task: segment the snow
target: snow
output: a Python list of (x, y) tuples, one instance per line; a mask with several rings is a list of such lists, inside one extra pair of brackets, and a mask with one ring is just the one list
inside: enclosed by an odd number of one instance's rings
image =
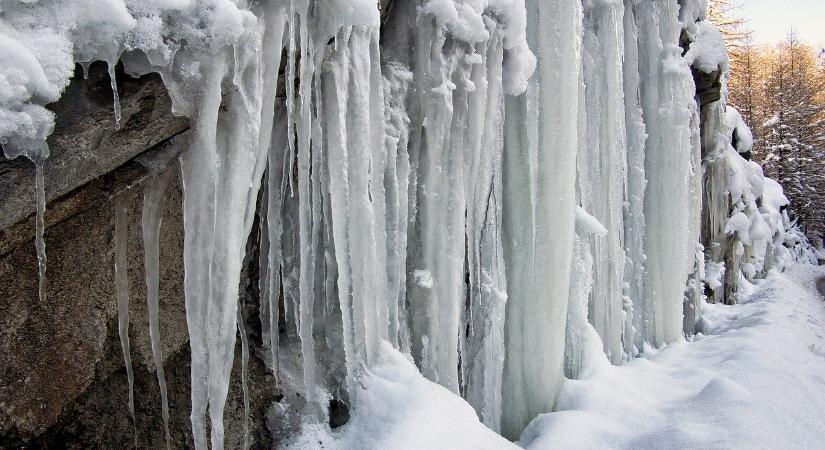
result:
[(726, 71), (729, 63), (728, 55), (724, 40), (718, 29), (708, 20), (703, 20), (697, 23), (698, 31), (694, 41), (690, 44), (690, 48), (685, 57), (687, 62), (701, 71), (709, 74), (715, 71), (720, 70)]
[(729, 140), (734, 143), (734, 136), (736, 144), (735, 148), (740, 153), (744, 153), (749, 151), (753, 148), (754, 138), (752, 132), (745, 122), (738, 110), (728, 104), (727, 109), (727, 122), (729, 129)]
[(816, 278), (825, 275), (825, 270), (812, 266), (794, 266), (786, 273), (772, 272), (739, 306), (705, 305), (703, 331), (694, 342), (676, 343), (619, 367), (604, 366), (586, 379), (565, 381), (555, 412), (537, 417), (523, 433), (519, 444), (527, 449), (564, 448), (815, 448), (822, 444), (822, 418), (825, 409), (825, 303), (813, 284)]
[[(529, 424), (517, 444), (525, 449), (572, 448), (817, 448), (822, 439), (821, 420), (825, 407), (825, 300), (816, 292), (815, 279), (825, 275), (825, 268), (796, 264), (783, 274), (775, 271), (758, 283), (740, 305), (705, 305), (701, 331), (692, 342), (680, 341), (657, 351), (649, 347), (640, 358), (620, 366), (609, 365), (599, 345), (589, 348), (590, 368), (577, 380), (566, 379), (563, 383), (555, 412), (540, 415)], [(384, 342), (377, 361), (364, 378), (358, 394), (363, 408), (356, 411), (350, 422), (339, 430), (307, 429), (285, 447), (293, 449), (316, 448), (470, 449), (517, 448), (482, 425), (468, 405), (453, 393), (423, 378), (408, 359)]]
[(575, 211), (576, 226), (582, 231), (593, 234), (600, 237), (604, 237), (608, 234), (608, 230), (594, 217), (586, 212), (583, 208), (576, 206)]
[(340, 429), (331, 432), (320, 427), (311, 428), (284, 445), (284, 449), (378, 449), (411, 450), (424, 448), (433, 449), (478, 449), (501, 450), (519, 448), (482, 424), (471, 407), (458, 396), (443, 387), (424, 378), (412, 363), (385, 341), (381, 347), (376, 361), (362, 381), (357, 394), (360, 406), (346, 425)]

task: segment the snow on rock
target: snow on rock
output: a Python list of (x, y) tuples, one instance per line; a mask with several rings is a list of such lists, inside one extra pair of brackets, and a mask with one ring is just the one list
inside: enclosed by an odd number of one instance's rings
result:
[(735, 142), (735, 149), (740, 153), (745, 153), (751, 150), (753, 146), (754, 140), (753, 134), (745, 122), (738, 110), (728, 104), (727, 109), (727, 115), (726, 120), (729, 127), (729, 138), (730, 142)]
[(697, 33), (694, 41), (690, 44), (690, 48), (686, 54), (685, 58), (691, 66), (695, 67), (705, 73), (711, 73), (718, 70), (726, 71), (729, 63), (728, 55), (723, 37), (717, 28), (708, 20), (703, 20), (697, 23)]

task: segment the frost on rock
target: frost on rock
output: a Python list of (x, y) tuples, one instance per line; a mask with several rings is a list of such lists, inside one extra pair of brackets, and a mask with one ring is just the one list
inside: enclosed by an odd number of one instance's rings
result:
[[(227, 0), (46, 0), (0, 3), (0, 55), (9, 63), (0, 68), (0, 141), (8, 158), (24, 154), (38, 164), (37, 246), (41, 280), (45, 280), (43, 161), (55, 117), (43, 106), (59, 98), (77, 62), (106, 61), (110, 69), (115, 127), (121, 122), (114, 68), (120, 61), (127, 75), (159, 73), (171, 97), (173, 113), (189, 117), (193, 125), (180, 156), (183, 191), (185, 298), (191, 353), (191, 421), (195, 447), (221, 449), (224, 441), (223, 415), (238, 332), (241, 337), (241, 381), (245, 396), (244, 439), (248, 444), (246, 365), (252, 353), (238, 296), (247, 242), (256, 217), (259, 225), (258, 288), (263, 354), (279, 388), (301, 394), (285, 398), (274, 421), (284, 429), (322, 433), (343, 446), (348, 435), (329, 429), (330, 402), (354, 409), (356, 423), (379, 400), (364, 387), (392, 365), (409, 377), (406, 356), (423, 376), (465, 399), (486, 426), (514, 440), (534, 417), (552, 409), (564, 377), (585, 378), (601, 364), (620, 364), (644, 351), (680, 341), (700, 324), (702, 301), (735, 301), (738, 286), (788, 262), (813, 258), (808, 243), (784, 212), (788, 202), (777, 184), (765, 178), (757, 164), (744, 160), (754, 140), (737, 113), (723, 101), (698, 105), (691, 69), (725, 72), (727, 55), (699, 0), (428, 0), (395, 2), (381, 25), (375, 1), (317, 0), (254, 2)], [(162, 394), (165, 390), (157, 313), (158, 235), (168, 172), (158, 172), (146, 186), (143, 222), (152, 349)], [(124, 357), (128, 368), (128, 293), (124, 289), (124, 216), (116, 210), (116, 281)]]

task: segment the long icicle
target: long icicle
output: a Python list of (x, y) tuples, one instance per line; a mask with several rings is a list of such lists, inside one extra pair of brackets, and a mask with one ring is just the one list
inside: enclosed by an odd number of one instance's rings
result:
[(286, 171), (289, 166), (284, 159), (284, 155), (288, 154), (285, 142), (287, 134), (286, 127), (287, 120), (285, 107), (281, 103), (276, 109), (277, 116), (272, 141), (279, 145), (271, 145), (269, 149), (269, 170), (267, 180), (267, 194), (266, 231), (269, 243), (267, 259), (268, 296), (266, 300), (269, 304), (271, 366), (275, 379), (277, 389), (280, 377), (279, 354), (279, 300), (282, 288), (281, 276), (282, 244), (283, 224), (281, 215), (286, 188), (283, 183), (287, 176)]
[(134, 379), (132, 363), (130, 352), (129, 327), (129, 291), (128, 268), (128, 200), (125, 194), (121, 194), (114, 198), (115, 219), (114, 244), (114, 268), (115, 284), (118, 312), (118, 328), (124, 362), (126, 368), (128, 383), (128, 409), (129, 415), (135, 428), (134, 432), (135, 446), (137, 446), (137, 435), (134, 408)]
[(45, 286), (46, 280), (46, 271), (47, 261), (44, 235), (45, 225), (44, 220), (46, 207), (45, 192), (44, 167), (44, 157), (35, 157), (36, 172), (35, 179), (36, 203), (36, 231), (35, 244), (37, 255), (39, 276), (38, 285), (38, 292), (40, 304), (45, 304), (46, 298)]
[(244, 412), (243, 421), (243, 450), (249, 449), (249, 422), (250, 412), (248, 386), (248, 372), (249, 346), (243, 313), (243, 303), (239, 302), (237, 313), (237, 323), (238, 329), (241, 339), (241, 361), (242, 365), (241, 378), (243, 397)]
[(169, 169), (150, 180), (144, 189), (144, 200), (142, 220), (145, 262), (145, 271), (149, 317), (149, 328), (152, 352), (162, 403), (162, 416), (164, 424), (166, 447), (170, 448), (169, 416), (167, 390), (163, 365), (162, 349), (160, 339), (158, 309), (159, 291), (159, 240), (165, 194), (176, 170)]
[(304, 14), (300, 14), (300, 63), (299, 110), (297, 150), (298, 170), (299, 214), (300, 267), (299, 288), (300, 303), (298, 307), (299, 318), (298, 325), (303, 357), (304, 385), (307, 402), (313, 404), (318, 401), (315, 385), (315, 359), (313, 329), (314, 325), (314, 310), (315, 262), (316, 243), (314, 229), (316, 225), (313, 221), (313, 198), (311, 150), (310, 140), (312, 119), (311, 106), (311, 88), (314, 71), (307, 20)]

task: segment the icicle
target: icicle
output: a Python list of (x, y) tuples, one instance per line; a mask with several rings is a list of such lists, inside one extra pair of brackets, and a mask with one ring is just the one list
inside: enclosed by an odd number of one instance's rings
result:
[(115, 227), (114, 236), (114, 264), (115, 286), (118, 310), (118, 328), (122, 352), (128, 380), (128, 412), (135, 428), (134, 433), (135, 444), (137, 447), (137, 434), (134, 409), (134, 379), (132, 363), (130, 352), (129, 327), (129, 290), (128, 267), (128, 199), (126, 194), (120, 194), (114, 198), (115, 217), (114, 222)]
[(83, 74), (83, 78), (84, 80), (88, 80), (90, 66), (92, 62), (90, 61), (88, 62), (80, 62), (79, 64), (81, 65)]
[(297, 139), (298, 185), (299, 207), (298, 211), (299, 223), (300, 264), (299, 287), (299, 334), (301, 342), (305, 393), (308, 403), (320, 402), (316, 391), (315, 368), (314, 313), (317, 242), (315, 228), (318, 205), (313, 202), (318, 200), (313, 184), (313, 178), (317, 178), (317, 171), (312, 172), (311, 130), (312, 131), (311, 90), (314, 73), (314, 63), (311, 44), (309, 40), (306, 16), (300, 13), (299, 18), (300, 48), (300, 58), (299, 115), (297, 121)]
[(164, 425), (166, 447), (170, 448), (171, 444), (169, 428), (169, 415), (167, 389), (164, 371), (158, 312), (159, 290), (160, 238), (160, 232), (163, 213), (164, 198), (176, 170), (170, 169), (152, 178), (144, 188), (144, 201), (142, 219), (148, 311), (149, 315), (149, 328), (152, 352), (161, 398), (162, 417)]
[[(111, 86), (113, 97), (113, 104), (115, 124), (115, 129), (120, 129), (121, 121), (121, 108), (119, 96), (116, 79), (116, 63), (112, 62), (107, 62), (108, 66), (108, 72), (110, 79)], [(85, 77), (85, 71), (84, 74)]]
[(261, 290), (262, 330), (269, 330), (265, 337), (269, 341), (263, 345), (269, 346), (270, 352), (271, 368), (277, 385), (279, 381), (279, 326), (279, 307), (278, 303), (281, 292), (281, 275), (282, 215), (285, 172), (283, 144), (287, 139), (285, 128), (287, 120), (284, 115), (284, 108), (280, 101), (276, 102), (277, 82), (283, 44), (284, 30), (287, 18), (281, 5), (270, 2), (264, 6), (263, 17), (267, 25), (263, 36), (262, 76), (263, 95), (259, 144), (259, 148), (267, 160), (266, 188), (263, 196), (261, 218), (260, 274), (262, 285), (266, 288)]
[[(261, 332), (262, 346), (266, 349), (270, 344), (271, 323), (269, 298), (270, 280), (269, 273), (270, 269), (268, 263), (270, 247), (267, 220), (268, 189), (262, 188), (261, 204), (262, 206), (258, 218), (258, 243), (259, 247), (258, 264), (258, 272), (259, 313)], [(264, 180), (268, 180), (269, 175), (267, 173)]]
[(279, 377), (279, 298), (282, 292), (281, 275), (282, 253), (282, 214), (285, 191), (282, 183), (286, 176), (285, 172), (284, 155), (288, 153), (285, 147), (286, 129), (286, 113), (283, 104), (279, 104), (276, 108), (276, 128), (272, 135), (272, 143), (278, 145), (271, 145), (269, 151), (268, 164), (266, 220), (268, 241), (267, 265), (268, 295), (266, 299), (269, 311), (269, 343), (271, 354), (271, 368), (278, 383)]
[(384, 214), (383, 206), (376, 203), (382, 194), (377, 184), (383, 185), (383, 164), (376, 152), (384, 152), (381, 85), (376, 30), (362, 27), (343, 27), (335, 38), (339, 43), (337, 50), (330, 50), (323, 68), (323, 119), (326, 124), (325, 143), (330, 197), (333, 238), (336, 262), (339, 303), (342, 312), (343, 340), (346, 361), (348, 392), (355, 393), (354, 381), (358, 371), (375, 357), (380, 340), (387, 339), (388, 322), (386, 297), (387, 269), (385, 265), (376, 263), (384, 256), (377, 256), (379, 249), (383, 253), (387, 249), (379, 234), (385, 230), (376, 230), (376, 216)]
[(291, 195), (294, 195), (294, 186), (293, 173), (291, 166), (295, 158), (295, 143), (294, 139), (295, 109), (294, 103), (295, 93), (295, 75), (296, 53), (296, 31), (295, 27), (296, 17), (295, 0), (289, 0), (288, 22), (287, 22), (289, 37), (288, 41), (286, 70), (285, 81), (285, 87), (287, 118), (287, 128), (288, 160), (290, 163), (290, 168), (287, 172), (287, 178)]
[[(229, 65), (235, 56), (226, 50), (212, 58), (211, 63), (203, 68), (195, 131), (190, 147), (181, 157), (184, 200), (184, 223), (187, 231), (184, 240), (185, 283), (187, 318), (192, 354), (192, 423), (194, 442), (197, 449), (207, 449), (205, 413), (209, 414), (211, 433), (211, 449), (220, 450), (224, 444), (223, 414), (229, 388), (237, 334), (237, 310), (240, 280), (246, 243), (252, 227), (261, 182), (267, 157), (268, 132), (260, 132), (263, 119), (272, 120), (263, 112), (275, 107), (270, 103), (264, 108), (263, 101), (275, 96), (264, 96), (263, 85), (272, 86), (273, 57), (262, 58), (261, 48), (273, 49), (270, 37), (278, 38), (279, 32), (247, 35), (250, 41), (234, 50), (246, 53), (237, 58), (245, 65), (241, 69), (243, 83), (240, 87), (223, 83), (231, 73)], [(280, 22), (276, 16), (266, 20), (265, 27), (279, 28)], [(250, 31), (255, 24), (248, 23)]]
[(241, 377), (243, 397), (244, 412), (243, 423), (243, 450), (249, 449), (249, 421), (250, 411), (248, 387), (248, 371), (249, 349), (248, 337), (246, 332), (245, 321), (243, 314), (243, 305), (239, 304), (237, 315), (237, 322), (238, 332), (241, 338)]
[(39, 156), (35, 158), (36, 171), (35, 176), (36, 210), (36, 228), (35, 245), (37, 254), (38, 266), (38, 292), (40, 304), (45, 305), (46, 299), (46, 276), (47, 260), (44, 236), (45, 228), (45, 217), (46, 205), (45, 192), (44, 163), (45, 157)]

